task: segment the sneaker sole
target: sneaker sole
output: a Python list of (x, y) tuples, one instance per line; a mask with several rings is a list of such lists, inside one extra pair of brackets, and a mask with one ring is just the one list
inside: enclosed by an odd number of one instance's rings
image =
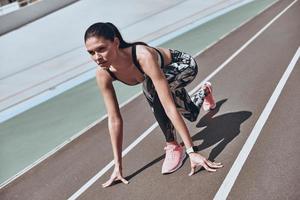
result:
[(177, 167), (172, 170), (168, 172), (164, 172), (164, 173), (162, 171), (162, 174), (168, 174), (172, 173), (179, 169), (183, 164), (183, 160), (184, 161), (186, 157), (186, 153), (184, 153), (180, 160), (180, 162)]

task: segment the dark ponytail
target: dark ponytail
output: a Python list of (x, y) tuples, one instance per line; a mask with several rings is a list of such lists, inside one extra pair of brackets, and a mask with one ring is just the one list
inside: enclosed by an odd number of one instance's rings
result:
[(113, 41), (116, 36), (119, 39), (120, 43), (119, 48), (126, 48), (137, 44), (146, 45), (147, 47), (147, 44), (143, 42), (139, 42), (129, 43), (125, 41), (124, 40), (120, 32), (117, 27), (113, 24), (109, 22), (105, 23), (101, 22), (91, 25), (86, 31), (84, 37), (84, 41), (86, 42), (88, 38), (93, 37), (103, 37), (108, 40)]

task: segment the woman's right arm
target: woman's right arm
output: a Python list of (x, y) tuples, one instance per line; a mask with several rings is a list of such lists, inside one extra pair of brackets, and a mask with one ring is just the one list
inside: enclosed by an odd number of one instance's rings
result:
[(120, 180), (127, 184), (128, 183), (122, 176), (122, 153), (123, 131), (123, 121), (121, 116), (119, 107), (115, 91), (112, 83), (112, 79), (108, 73), (102, 69), (97, 69), (96, 76), (97, 83), (100, 90), (102, 94), (108, 115), (108, 125), (111, 141), (113, 152), (115, 165), (115, 169), (111, 177), (102, 187), (106, 187), (112, 184), (116, 180)]

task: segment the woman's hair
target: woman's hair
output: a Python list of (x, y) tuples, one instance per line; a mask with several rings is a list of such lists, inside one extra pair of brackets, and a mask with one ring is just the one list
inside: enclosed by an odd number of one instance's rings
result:
[(89, 27), (86, 31), (84, 36), (84, 40), (85, 42), (91, 37), (102, 37), (108, 40), (113, 41), (116, 36), (119, 40), (120, 42), (119, 48), (126, 48), (136, 44), (147, 45), (147, 44), (143, 42), (139, 42), (129, 43), (125, 41), (124, 40), (120, 32), (117, 27), (113, 24), (109, 22), (103, 23), (105, 22), (97, 22), (99, 23), (95, 23)]

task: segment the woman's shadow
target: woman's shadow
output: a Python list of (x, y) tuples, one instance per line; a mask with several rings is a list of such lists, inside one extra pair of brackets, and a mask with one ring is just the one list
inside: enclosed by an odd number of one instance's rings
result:
[(227, 113), (220, 115), (214, 116), (219, 112), (221, 105), (227, 101), (227, 99), (223, 99), (217, 103), (217, 108), (211, 111), (201, 118), (199, 122), (197, 123), (196, 127), (200, 128), (201, 127), (206, 127), (192, 137), (192, 141), (203, 140), (203, 141), (197, 148), (198, 151), (201, 151), (214, 145), (217, 144), (212, 150), (209, 155), (209, 160), (213, 161), (223, 150), (227, 145), (229, 143), (240, 133), (240, 128), (241, 124), (249, 118), (253, 114), (248, 111), (242, 111)]
[[(242, 123), (250, 117), (252, 113), (248, 111), (244, 111), (234, 112), (223, 114), (218, 116), (214, 116), (219, 112), (221, 105), (228, 100), (224, 99), (216, 103), (218, 104), (215, 109), (209, 112), (204, 116), (200, 120), (195, 127), (206, 127), (192, 137), (192, 141), (203, 140), (203, 141), (200, 145), (196, 147), (198, 152), (216, 144), (217, 144), (212, 150), (210, 154), (208, 159), (212, 161), (219, 155), (229, 142), (230, 143), (240, 132), (240, 127)], [(163, 154), (132, 174), (126, 177), (127, 180), (129, 180), (146, 169), (155, 164), (164, 158), (166, 154)]]

